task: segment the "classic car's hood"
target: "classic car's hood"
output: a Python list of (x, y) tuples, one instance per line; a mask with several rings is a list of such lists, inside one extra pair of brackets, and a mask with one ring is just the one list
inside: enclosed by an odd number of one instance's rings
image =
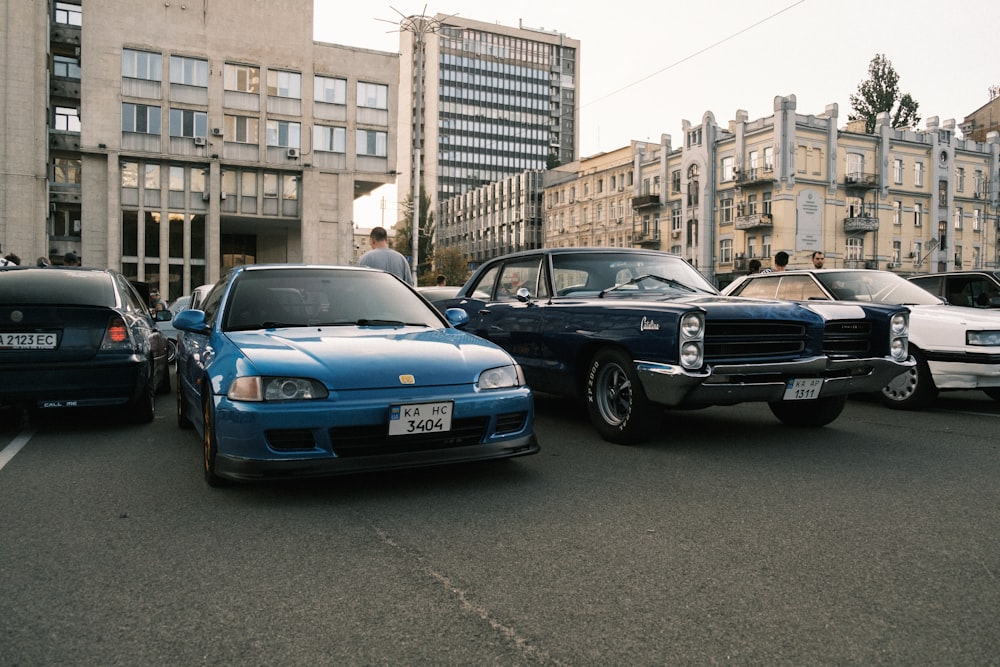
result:
[(690, 306), (705, 309), (707, 319), (745, 318), (749, 317), (757, 319), (811, 319), (815, 322), (822, 323), (822, 317), (814, 310), (793, 302), (778, 300), (741, 298), (719, 295), (697, 294), (695, 295), (657, 299), (617, 298), (594, 299), (605, 308), (612, 304), (620, 304), (634, 309), (649, 305), (661, 304), (671, 308)]
[(463, 384), (475, 382), (479, 370), (513, 363), (508, 354), (490, 342), (455, 329), (431, 329), (410, 327), (395, 330), (383, 328), (351, 327), (290, 328), (265, 331), (229, 332), (228, 337), (241, 349), (253, 368), (251, 372), (265, 376), (283, 375), (317, 379), (332, 389), (347, 385), (354, 389), (398, 388), (405, 383), (400, 376), (412, 376), (413, 381), (404, 384), (416, 386)]

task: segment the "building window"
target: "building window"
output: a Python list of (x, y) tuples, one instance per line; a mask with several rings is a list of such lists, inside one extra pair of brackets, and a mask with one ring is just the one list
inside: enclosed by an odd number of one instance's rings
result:
[(266, 122), (266, 145), (269, 146), (300, 149), (300, 124), (296, 122), (284, 121), (274, 121), (270, 120)]
[(259, 119), (255, 117), (249, 117), (230, 115), (226, 115), (224, 119), (224, 140), (230, 142), (251, 144), (255, 145), (259, 143)]
[(183, 166), (173, 165), (169, 167), (169, 180), (168, 182), (170, 191), (181, 192), (185, 191), (185, 170)]
[(965, 171), (964, 167), (956, 167), (956, 192), (964, 192), (965, 188)]
[(56, 157), (53, 161), (53, 170), (52, 179), (53, 183), (64, 184), (74, 184), (79, 185), (81, 182), (81, 160), (79, 159)]
[(78, 80), (81, 78), (80, 62), (78, 58), (72, 57), (55, 55), (53, 58), (53, 76)]
[(757, 194), (752, 194), (747, 196), (746, 203), (746, 211), (748, 216), (756, 215), (757, 211)]
[(675, 207), (671, 209), (671, 233), (675, 232), (680, 233), (682, 230), (682, 209), (679, 207)]
[(79, 110), (73, 107), (64, 107), (56, 106), (53, 128), (56, 130), (72, 132), (81, 132), (81, 123), (79, 115)]
[(286, 200), (298, 200), (298, 189), (299, 177), (294, 174), (286, 174), (282, 176), (282, 197)]
[(893, 217), (893, 224), (898, 226), (902, 224), (902, 201), (898, 200), (894, 200), (892, 203)]
[(151, 106), (128, 103), (122, 103), (122, 131), (160, 135), (161, 129), (161, 109), (157, 106)]
[(892, 243), (892, 255), (890, 261), (898, 267), (901, 262), (901, 240), (894, 240)]
[(314, 150), (318, 151), (340, 153), (346, 153), (346, 128), (340, 127), (331, 127), (318, 125), (314, 127)]
[(159, 191), (160, 189), (160, 165), (147, 163), (144, 168), (144, 189)]
[(720, 224), (731, 224), (733, 220), (733, 198), (723, 198), (720, 203)]
[(121, 174), (121, 188), (138, 188), (138, 162), (124, 161), (120, 164)]
[(356, 154), (359, 155), (381, 157), (387, 157), (387, 133), (382, 131), (360, 130), (356, 130)]
[(155, 81), (162, 81), (162, 54), (126, 49), (122, 50), (122, 77)]
[(771, 215), (772, 207), (772, 192), (764, 192), (762, 194), (761, 211), (762, 215), (768, 216)]
[(924, 164), (921, 162), (915, 162), (914, 167), (914, 185), (917, 187), (922, 187), (924, 184)]
[(54, 9), (54, 20), (56, 24), (75, 26), (82, 26), (82, 13), (80, 4), (73, 4), (62, 2), (56, 2)]
[(346, 88), (347, 82), (345, 79), (317, 76), (314, 79), (314, 100), (327, 103), (345, 105), (346, 103)]
[(719, 256), (719, 262), (722, 264), (731, 264), (733, 260), (733, 243), (732, 239), (720, 239)]
[(984, 175), (982, 170), (976, 170), (974, 174), (974, 185), (975, 189), (974, 196), (978, 198), (985, 198)]
[(207, 87), (208, 83), (208, 63), (206, 60), (177, 56), (170, 56), (170, 83), (192, 86), (203, 87)]
[(207, 112), (178, 109), (170, 109), (170, 136), (177, 137), (186, 137), (190, 138), (199, 137), (203, 138), (207, 136)]
[(225, 90), (249, 93), (259, 93), (260, 89), (260, 68), (254, 66), (226, 63), (224, 69), (224, 86)]
[(973, 218), (972, 227), (973, 231), (977, 232), (981, 231), (982, 211), (981, 209), (973, 209)]
[(361, 107), (381, 109), (388, 109), (388, 85), (381, 84), (358, 82), (357, 87), (357, 105)]
[(280, 70), (268, 70), (267, 77), (267, 93), (269, 96), (301, 99), (301, 74), (297, 72), (284, 71)]
[(861, 261), (864, 255), (864, 249), (863, 238), (855, 237), (850, 237), (846, 239), (845, 258), (848, 261)]
[(922, 227), (923, 207), (922, 203), (914, 203), (914, 227)]
[(761, 257), (767, 258), (771, 257), (771, 235), (762, 235), (761, 244)]
[(963, 218), (963, 207), (956, 207), (954, 211), (953, 224), (955, 230), (958, 231), (962, 230)]
[(676, 194), (681, 192), (681, 174), (680, 170), (675, 170), (671, 172), (671, 192)]
[(773, 147), (765, 147), (763, 151), (764, 161), (764, 171), (774, 171), (774, 152)]
[(735, 165), (733, 157), (724, 157), (722, 160), (722, 181), (730, 181), (734, 180), (734, 167)]
[(901, 184), (903, 180), (903, 159), (894, 159), (893, 164), (893, 180), (895, 184)]

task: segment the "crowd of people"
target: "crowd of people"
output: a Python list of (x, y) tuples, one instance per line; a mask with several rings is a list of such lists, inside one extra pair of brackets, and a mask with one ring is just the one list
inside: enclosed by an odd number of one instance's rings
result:
[[(14, 253), (9, 253), (0, 259), (0, 267), (7, 266), (21, 266), (21, 257)], [(75, 253), (71, 251), (66, 253), (63, 258), (63, 266), (81, 266), (81, 261), (79, 256)], [(40, 268), (51, 266), (52, 264), (48, 256), (39, 256), (36, 260), (36, 266)]]
[[(778, 272), (785, 272), (791, 256), (786, 251), (779, 251), (774, 255), (773, 262), (773, 268), (762, 268), (762, 264), (760, 260), (756, 258), (749, 260), (747, 274), (752, 274)], [(813, 268), (818, 269), (824, 268), (825, 256), (824, 251), (814, 251), (811, 255), (811, 259)]]

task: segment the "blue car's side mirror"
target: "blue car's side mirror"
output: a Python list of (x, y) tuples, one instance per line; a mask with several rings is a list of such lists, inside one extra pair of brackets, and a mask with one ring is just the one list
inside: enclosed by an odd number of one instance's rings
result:
[(179, 330), (195, 333), (204, 334), (209, 332), (210, 328), (206, 320), (204, 311), (191, 309), (187, 309), (182, 311), (176, 315), (173, 321), (174, 327)]
[(452, 326), (459, 327), (469, 322), (470, 318), (467, 312), (460, 308), (448, 308), (445, 312), (446, 318)]

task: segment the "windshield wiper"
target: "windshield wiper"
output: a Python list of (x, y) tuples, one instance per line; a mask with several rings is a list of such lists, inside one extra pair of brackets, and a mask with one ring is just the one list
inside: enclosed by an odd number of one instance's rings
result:
[(406, 322), (398, 320), (377, 319), (359, 318), (354, 324), (361, 326), (420, 326), (424, 327), (429, 326), (425, 323), (421, 322)]
[(601, 291), (598, 295), (599, 298), (603, 298), (608, 293), (628, 285), (638, 284), (640, 282), (647, 279), (652, 279), (682, 290), (690, 292), (698, 291), (690, 286), (676, 280), (652, 274), (643, 274), (624, 283), (612, 286)]

